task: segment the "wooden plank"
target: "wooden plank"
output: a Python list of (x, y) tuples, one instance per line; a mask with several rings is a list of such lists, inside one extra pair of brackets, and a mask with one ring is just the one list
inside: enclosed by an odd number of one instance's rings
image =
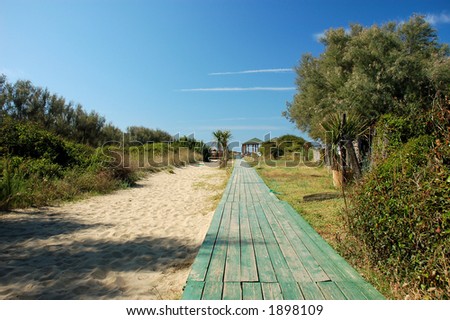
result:
[(298, 285), (296, 282), (280, 282), (281, 291), (283, 296), (284, 301), (285, 300), (304, 300), (304, 298)]
[(222, 222), (218, 234), (209, 266), (208, 265), (208, 270), (205, 278), (207, 282), (218, 282), (223, 281), (225, 266), (228, 244), (228, 236), (230, 224), (231, 210), (231, 203), (227, 202), (224, 209), (223, 213)]
[(278, 283), (261, 283), (262, 291), (264, 300), (283, 300), (283, 297), (280, 286)]
[(189, 281), (187, 283), (183, 293), (182, 299), (185, 300), (199, 300), (202, 298), (202, 294), (204, 286), (204, 282), (194, 281)]
[(365, 281), (361, 283), (358, 283), (361, 287), (365, 289), (364, 293), (368, 299), (375, 300), (385, 300), (386, 298), (368, 282)]
[(211, 258), (217, 237), (218, 232), (221, 224), (223, 212), (226, 204), (222, 203), (216, 209), (212, 220), (202, 245), (200, 248), (195, 260), (192, 266), (191, 271), (188, 278), (188, 281), (205, 281), (206, 274)]
[(324, 300), (324, 296), (319, 288), (315, 282), (303, 282), (298, 284), (302, 292), (305, 299), (306, 300)]
[(232, 173), (230, 176), (224, 191), (222, 197), (221, 202), (227, 202), (229, 197), (231, 193), (231, 190), (234, 186), (234, 181), (235, 175), (236, 173), (234, 169)]
[(240, 231), (241, 237), (240, 241), (241, 257), (241, 267), (240, 282), (251, 282), (258, 281), (258, 273), (256, 263), (255, 253), (249, 220), (249, 215), (246, 203), (239, 203), (240, 221)]
[[(281, 250), (287, 264), (296, 282), (312, 281), (310, 276), (306, 269), (297, 255), (289, 240), (287, 235), (283, 231), (269, 206), (268, 202), (263, 208), (263, 210), (269, 223), (278, 244)], [(280, 280), (281, 283), (284, 280)]]
[(259, 203), (255, 203), (254, 207), (256, 214), (256, 216), (262, 232), (264, 240), (263, 242), (265, 245), (269, 254), (270, 259), (272, 263), (273, 269), (276, 275), (278, 282), (295, 282), (295, 279), (290, 270), (287, 264), (284, 256), (276, 240), (271, 227), (267, 220), (262, 207)]
[(288, 203), (280, 202), (281, 206), (287, 209), (287, 213), (291, 213), (286, 217), (300, 228), (293, 228), (302, 241), (308, 249), (314, 256), (316, 260), (324, 270), (332, 281), (343, 281), (347, 280), (356, 281), (360, 281), (364, 279), (341, 257), (329, 245), (293, 208)]
[[(286, 213), (279, 209), (281, 208), (274, 203), (267, 203), (267, 206), (271, 209), (274, 214), (274, 216), (278, 223), (280, 225), (292, 247), (296, 253), (298, 258), (302, 263), (312, 281), (318, 282), (329, 281), (330, 279), (329, 277), (323, 269), (315, 259), (312, 254), (298, 236), (286, 217)], [(311, 281), (307, 278), (302, 280), (298, 282), (307, 282)]]
[(230, 189), (228, 193), (226, 195), (226, 201), (229, 202), (233, 202), (234, 200), (235, 193), (236, 189), (236, 180), (238, 176), (236, 172), (236, 170), (234, 170), (232, 175), (230, 179)]
[(267, 249), (265, 240), (262, 233), (256, 214), (253, 204), (247, 204), (247, 212), (248, 214), (250, 227), (253, 239), (258, 275), (260, 282), (277, 282), (277, 278), (274, 270), (270, 256)]
[(242, 294), (241, 283), (237, 282), (225, 282), (223, 286), (223, 300), (241, 300), (242, 298)]
[(346, 297), (336, 284), (336, 283), (330, 281), (328, 282), (321, 282), (317, 283), (318, 286), (322, 292), (326, 300), (346, 300)]
[(243, 296), (243, 300), (261, 300), (263, 299), (261, 287), (261, 283), (255, 282), (243, 282), (242, 285)]
[(257, 196), (255, 193), (256, 190), (254, 189), (252, 184), (247, 181), (245, 181), (244, 184), (245, 191), (247, 200), (247, 202), (253, 202), (258, 200)]
[(363, 296), (359, 297), (354, 296), (348, 299), (354, 299), (361, 300), (365, 299), (374, 300), (385, 300), (385, 297), (379, 292), (369, 283), (365, 281), (363, 282), (337, 282), (335, 283), (339, 286), (346, 296), (351, 296), (351, 294), (347, 294), (350, 290), (362, 292)]
[(206, 282), (204, 286), (202, 298), (202, 300), (221, 300), (222, 296), (223, 284), (223, 282)]
[(240, 267), (241, 265), (240, 233), (240, 225), (239, 220), (240, 216), (239, 209), (239, 205), (237, 202), (233, 202), (231, 208), (230, 230), (229, 231), (227, 252), (225, 269), (224, 282), (239, 282), (241, 277)]
[(248, 201), (247, 193), (246, 190), (245, 171), (247, 171), (247, 169), (241, 169), (242, 173), (241, 175), (240, 188), (240, 196), (239, 201), (244, 203)]
[(234, 195), (233, 202), (237, 202), (240, 201), (240, 191), (241, 181), (242, 177), (239, 171), (238, 170), (236, 174), (235, 185), (235, 190)]

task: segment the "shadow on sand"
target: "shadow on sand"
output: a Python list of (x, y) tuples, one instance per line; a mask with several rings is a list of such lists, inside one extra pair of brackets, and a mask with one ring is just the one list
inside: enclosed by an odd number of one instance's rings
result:
[[(198, 250), (199, 246), (188, 246), (183, 239), (143, 237), (127, 241), (87, 241), (78, 242), (70, 237), (71, 233), (102, 226), (98, 224), (83, 224), (62, 219), (63, 215), (43, 213), (25, 214), (18, 219), (0, 219), (0, 299), (99, 299), (111, 299), (120, 298), (127, 284), (119, 277), (108, 277), (108, 273), (112, 271), (136, 272), (149, 271), (169, 272), (173, 270), (189, 268)], [(53, 237), (56, 241), (51, 241), (44, 241)], [(59, 237), (64, 241), (58, 241)]]

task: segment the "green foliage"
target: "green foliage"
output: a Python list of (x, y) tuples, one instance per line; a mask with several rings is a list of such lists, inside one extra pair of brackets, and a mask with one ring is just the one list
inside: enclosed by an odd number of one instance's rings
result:
[(447, 45), (438, 44), (436, 32), (421, 16), (414, 16), (404, 24), (388, 23), (382, 26), (375, 25), (369, 28), (364, 28), (359, 25), (352, 25), (349, 32), (342, 28), (328, 30), (322, 40), (326, 51), (316, 58), (308, 54), (303, 56), (297, 69), (297, 82), (298, 92), (284, 114), (302, 130), (307, 131), (313, 139), (325, 139), (321, 123), (331, 113), (339, 112), (354, 113), (373, 124), (384, 114), (392, 113), (396, 115), (410, 117), (429, 109), (435, 93), (441, 90), (449, 92), (448, 79), (449, 62)]
[(168, 133), (162, 130), (158, 129), (151, 129), (143, 127), (137, 126), (132, 126), (127, 128), (128, 138), (130, 142), (138, 142), (142, 144), (151, 143), (169, 142), (173, 140), (172, 136)]
[(373, 154), (372, 158), (373, 162), (377, 162), (380, 159), (384, 159), (401, 147), (410, 139), (426, 134), (426, 125), (418, 118), (414, 119), (398, 116), (391, 114), (386, 114), (381, 117), (376, 126), (373, 147)]
[(424, 292), (423, 297), (449, 298), (450, 286), (450, 277), (448, 270), (450, 255), (450, 189), (449, 179), (450, 173), (450, 127), (450, 111), (448, 99), (436, 102), (427, 114), (429, 134), (416, 136), (424, 131), (401, 118), (385, 116), (380, 126), (392, 133), (389, 140), (392, 147), (388, 151), (385, 158), (378, 159), (375, 166), (365, 177), (353, 196), (353, 210), (349, 212), (349, 221), (354, 235), (365, 243), (372, 262), (389, 277), (400, 281), (414, 284), (416, 289)]
[(273, 159), (277, 159), (285, 155), (290, 155), (294, 153), (300, 153), (304, 151), (304, 146), (306, 142), (303, 138), (293, 135), (286, 134), (270, 141), (263, 142), (261, 146), (260, 151), (266, 158), (270, 157)]
[(341, 141), (346, 140), (353, 140), (363, 136), (367, 130), (368, 126), (367, 122), (362, 117), (357, 114), (353, 113), (345, 114), (346, 121), (343, 124), (343, 114), (339, 113), (330, 113), (324, 120), (321, 125), (325, 133), (325, 142), (334, 145), (338, 145)]
[(101, 152), (96, 152), (90, 147), (65, 140), (52, 133), (41, 129), (35, 125), (15, 121), (10, 118), (5, 118), (0, 129), (0, 208), (4, 209), (34, 205), (45, 205), (60, 199), (71, 199), (85, 192), (106, 192), (125, 185), (132, 185), (137, 179), (136, 173), (131, 169), (118, 167), (112, 158)]
[(57, 136), (47, 131), (41, 129), (34, 125), (18, 122), (9, 118), (4, 120), (0, 129), (0, 147), (1, 145), (0, 155), (4, 154), (34, 159), (44, 159), (49, 163), (53, 163), (64, 167), (78, 165), (85, 166), (93, 150), (87, 146), (68, 142)]
[(229, 144), (230, 140), (232, 137), (231, 131), (227, 130), (218, 130), (212, 133), (214, 138), (217, 142), (219, 150), (222, 150), (223, 153), (222, 158), (220, 162), (220, 167), (222, 168), (226, 168), (227, 166), (228, 161), (229, 157)]
[(1, 109), (0, 117), (10, 117), (16, 121), (32, 123), (38, 126), (67, 139), (76, 142), (96, 146), (102, 143), (106, 139), (112, 138), (108, 134), (112, 133), (111, 129), (103, 131), (105, 123), (105, 119), (94, 111), (86, 112), (80, 104), (76, 105), (55, 94), (51, 94), (48, 90), (35, 86), (29, 81), (20, 80), (13, 84), (8, 83), (4, 80), (1, 86), (0, 111)]

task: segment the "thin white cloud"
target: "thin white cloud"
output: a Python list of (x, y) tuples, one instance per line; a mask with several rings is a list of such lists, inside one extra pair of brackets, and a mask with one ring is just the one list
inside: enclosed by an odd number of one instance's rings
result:
[(223, 75), (233, 75), (246, 74), (265, 73), (284, 73), (293, 72), (293, 68), (276, 68), (272, 69), (266, 69), (248, 70), (232, 72), (221, 72), (209, 73), (208, 75), (212, 76)]
[(297, 89), (294, 87), (217, 87), (215, 88), (200, 88), (182, 89), (179, 91), (184, 92), (217, 92), (248, 91), (289, 91)]
[(441, 13), (439, 14), (426, 14), (425, 16), (425, 20), (429, 23), (433, 25), (442, 24), (446, 24), (450, 23), (450, 14), (445, 13)]
[(265, 120), (263, 121), (270, 120), (278, 120), (283, 119), (284, 121), (284, 118), (280, 115), (281, 116), (261, 117), (238, 117), (218, 118), (213, 118), (199, 119), (186, 121), (184, 120), (180, 120), (176, 122), (178, 123), (201, 123), (222, 122), (239, 122), (248, 121)]
[[(233, 125), (231, 126), (225, 126), (228, 129), (226, 130), (242, 131), (261, 130), (265, 130), (269, 131), (274, 130), (283, 130), (287, 128), (285, 127), (280, 126), (262, 125)], [(209, 131), (224, 128), (224, 126), (223, 126), (203, 126), (198, 129), (203, 130), (207, 130)]]
[(271, 117), (243, 117), (227, 118), (211, 119), (207, 121), (239, 121), (258, 120), (271, 120), (282, 119), (282, 116), (273, 116)]

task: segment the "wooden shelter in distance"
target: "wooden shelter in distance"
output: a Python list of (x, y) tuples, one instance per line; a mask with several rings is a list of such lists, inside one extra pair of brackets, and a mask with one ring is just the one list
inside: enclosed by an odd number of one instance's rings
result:
[(250, 154), (255, 153), (259, 152), (259, 150), (263, 141), (257, 138), (253, 138), (242, 144), (242, 155), (252, 155)]

